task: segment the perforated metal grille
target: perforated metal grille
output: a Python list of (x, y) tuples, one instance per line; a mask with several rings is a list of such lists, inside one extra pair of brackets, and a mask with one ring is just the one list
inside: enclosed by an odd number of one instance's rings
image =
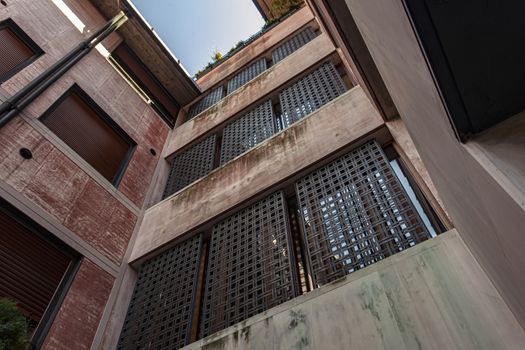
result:
[(201, 324), (201, 337), (209, 335), (288, 300), (296, 296), (297, 284), (293, 270), (289, 236), (289, 229), (284, 200), (282, 192), (277, 192), (265, 199), (243, 210), (214, 226), (211, 241)]
[(229, 95), (230, 94), (263, 72), (267, 69), (267, 65), (266, 58), (262, 57), (237, 74), (231, 79), (228, 82), (227, 90)]
[(196, 236), (144, 263), (139, 270), (138, 278), (128, 310), (119, 341), (118, 349), (179, 349), (188, 343), (191, 326), (195, 289), (199, 266), (201, 240), (201, 236)]
[(282, 112), (281, 120), (283, 128), (285, 128), (316, 110), (333, 99), (346, 91), (346, 88), (332, 62), (326, 62), (314, 71), (301, 79), (291, 86), (282, 91), (279, 96)]
[(272, 53), (272, 60), (274, 64), (280, 61), (298, 49), (303, 46), (316, 37), (316, 34), (312, 27), (308, 27), (275, 49)]
[(266, 101), (241, 117), (228, 125), (224, 128), (223, 133), (221, 153), (221, 165), (232, 159), (266, 139), (275, 133), (274, 123), (273, 118), (274, 118), (271, 101)]
[(223, 85), (215, 88), (207, 95), (197, 103), (191, 106), (188, 112), (188, 120), (193, 118), (205, 110), (214, 105), (221, 100), (224, 96), (224, 90)]
[(185, 151), (175, 156), (172, 162), (169, 177), (164, 191), (163, 198), (167, 197), (188, 185), (198, 179), (210, 173), (213, 169), (214, 157), (215, 157), (216, 135), (212, 135), (204, 140)]
[(418, 214), (393, 171), (381, 148), (374, 140), (354, 150), (342, 157), (296, 182), (296, 189), (303, 220), (305, 239), (315, 286), (323, 285), (347, 274), (367, 266), (427, 239), (429, 235)]

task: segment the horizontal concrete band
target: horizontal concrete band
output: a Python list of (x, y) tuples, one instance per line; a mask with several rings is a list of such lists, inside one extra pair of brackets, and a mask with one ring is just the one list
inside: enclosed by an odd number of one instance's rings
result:
[(274, 66), (262, 73), (256, 78), (223, 99), (215, 105), (191, 120), (174, 129), (170, 137), (168, 146), (162, 156), (167, 157), (174, 153), (248, 107), (261, 98), (277, 89), (301, 73), (335, 52), (335, 48), (326, 34), (322, 34)]
[(203, 92), (207, 90), (237, 71), (266, 52), (266, 51), (287, 38), (296, 31), (310, 22), (314, 20), (313, 15), (309, 8), (305, 7), (288, 18), (281, 24), (273, 28), (260, 37), (229, 59), (196, 81)]
[(199, 341), (189, 345), (185, 349), (330, 349), (520, 349), (525, 341), (525, 334), (501, 297), (459, 236), (455, 229), (436, 237), (306, 294), (291, 300)]
[(297, 123), (270, 138), (186, 188), (161, 202), (146, 211), (130, 260), (135, 261), (167, 243), (198, 227), (209, 220), (234, 207), (313, 164), (384, 125), (382, 119), (366, 96), (360, 86), (354, 88)]

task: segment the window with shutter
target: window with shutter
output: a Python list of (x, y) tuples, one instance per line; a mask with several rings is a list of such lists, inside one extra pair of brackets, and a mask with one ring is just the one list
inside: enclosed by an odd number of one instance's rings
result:
[(136, 85), (146, 93), (148, 98), (153, 102), (152, 106), (170, 126), (174, 126), (180, 107), (178, 103), (166, 89), (162, 85), (153, 74), (141, 61), (137, 56), (127, 45), (123, 43), (112, 52), (111, 56), (118, 64), (117, 68), (122, 69), (126, 75), (130, 77)]
[(26, 318), (28, 327), (33, 336), (30, 348), (39, 348), (46, 334), (46, 330), (50, 325), (73, 277), (79, 262), (80, 256), (74, 251), (57, 240), (48, 232), (20, 212), (0, 197), (0, 298), (6, 298), (15, 302), (17, 307)]
[(107, 179), (115, 185), (117, 185), (127, 165), (136, 144), (91, 98), (75, 84), (71, 89), (62, 96), (40, 119), (48, 128)]
[(6, 81), (32, 62), (44, 52), (18, 27), (15, 22), (10, 19), (8, 19), (0, 22), (0, 83), (5, 82)]

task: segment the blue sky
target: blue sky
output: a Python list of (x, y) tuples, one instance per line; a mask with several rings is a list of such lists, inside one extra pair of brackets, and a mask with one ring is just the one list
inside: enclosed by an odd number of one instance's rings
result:
[(192, 75), (207, 64), (211, 59), (214, 49), (218, 49), (223, 55), (240, 40), (244, 40), (261, 29), (264, 22), (257, 9), (251, 0), (132, 0), (133, 3), (156, 32), (188, 71)]

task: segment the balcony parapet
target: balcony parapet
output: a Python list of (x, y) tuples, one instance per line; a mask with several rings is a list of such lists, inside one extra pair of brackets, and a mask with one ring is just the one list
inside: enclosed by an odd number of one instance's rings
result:
[(523, 331), (496, 289), (454, 229), (435, 238), (419, 244), (342, 278), (252, 317), (244, 321), (184, 347), (185, 350), (208, 349), (287, 349), (294, 348), (333, 349), (357, 348), (380, 349), (388, 348), (403, 349), (430, 348), (463, 349), (521, 349), (525, 339)]
[(265, 71), (257, 77), (200, 114), (175, 129), (171, 135), (169, 143), (164, 152), (163, 156), (168, 157), (204, 135), (257, 102), (261, 99), (300, 75), (307, 70), (336, 52), (335, 48), (327, 35), (321, 34), (277, 64)]
[(224, 214), (229, 210), (263, 192), (328, 157), (347, 145), (351, 144), (380, 129), (384, 124), (381, 117), (363, 92), (362, 88), (357, 86), (291, 126), (230, 161), (201, 179), (188, 186), (147, 210), (130, 260), (135, 261), (145, 257), (157, 249), (188, 233), (192, 232), (212, 219)]
[(197, 80), (197, 84), (203, 92), (209, 89), (232, 74), (241, 69), (254, 59), (262, 55), (272, 47), (284, 40), (298, 30), (314, 20), (314, 16), (308, 7), (303, 7), (279, 24), (265, 33), (224, 62), (217, 66)]

